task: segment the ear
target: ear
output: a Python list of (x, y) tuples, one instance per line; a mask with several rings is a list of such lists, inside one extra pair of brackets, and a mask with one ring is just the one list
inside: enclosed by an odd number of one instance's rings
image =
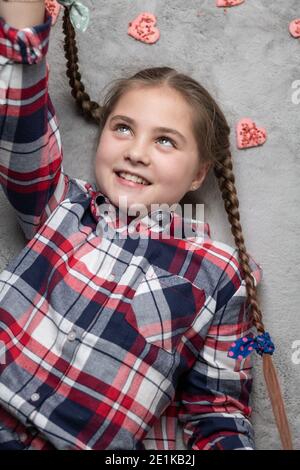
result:
[(190, 191), (194, 191), (198, 189), (199, 188), (206, 177), (210, 169), (213, 165), (213, 163), (211, 162), (207, 162), (209, 163), (201, 164), (199, 169), (194, 178), (190, 186), (189, 192)]

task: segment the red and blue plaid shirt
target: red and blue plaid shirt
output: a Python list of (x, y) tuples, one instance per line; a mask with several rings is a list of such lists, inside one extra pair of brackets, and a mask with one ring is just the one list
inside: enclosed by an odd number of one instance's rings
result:
[[(254, 449), (250, 402), (252, 359), (231, 359), (226, 353), (234, 341), (252, 332), (245, 287), (236, 249), (211, 239), (208, 224), (202, 223), (203, 234), (196, 232), (194, 237), (174, 237), (175, 228), (185, 223), (196, 224), (173, 213), (169, 238), (164, 240), (162, 223), (149, 224), (149, 215), (140, 221), (139, 227), (148, 237), (130, 237), (127, 232), (128, 220), (124, 224), (126, 236), (120, 236), (120, 218), (109, 220), (103, 208), (110, 202), (94, 185), (65, 175), (62, 164), (62, 151), (58, 123), (48, 92), (49, 69), (46, 60), (51, 22), (50, 14), (45, 13), (44, 24), (17, 30), (0, 18), (0, 180), (5, 194), (15, 213), (28, 242), (20, 254), (10, 261), (0, 276), (0, 344), (6, 346), (0, 362), (0, 449), (176, 449), (177, 429), (181, 429), (185, 448), (194, 450)], [(261, 280), (262, 269), (251, 256), (251, 269), (256, 284)], [(107, 237), (107, 227), (116, 236)]]

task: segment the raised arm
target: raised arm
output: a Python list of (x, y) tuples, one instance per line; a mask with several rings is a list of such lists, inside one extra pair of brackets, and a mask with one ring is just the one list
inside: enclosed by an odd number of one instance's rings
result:
[[(49, 66), (46, 61), (51, 24), (51, 16), (44, 7), (43, 2), (30, 4), (16, 3), (9, 4), (0, 0), (1, 9), (0, 26), (0, 182), (7, 199), (15, 210), (18, 221), (27, 239), (31, 239), (49, 216), (63, 199), (67, 191), (68, 179), (62, 168), (62, 154), (60, 134), (54, 108), (48, 93)], [(20, 30), (10, 24), (21, 25)]]
[(21, 29), (27, 27), (29, 27), (41, 24), (43, 22), (45, 9), (45, 4), (44, 0), (28, 0), (20, 2), (13, 1), (7, 0), (0, 0), (0, 16), (11, 26), (17, 29)]

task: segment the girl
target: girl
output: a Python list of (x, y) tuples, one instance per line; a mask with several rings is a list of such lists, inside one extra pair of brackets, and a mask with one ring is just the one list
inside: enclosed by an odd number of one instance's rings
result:
[[(261, 278), (261, 268), (246, 251), (241, 227), (229, 143), (229, 127), (220, 108), (206, 90), (196, 80), (167, 67), (146, 69), (129, 78), (118, 80), (108, 94), (102, 107), (91, 101), (84, 90), (78, 70), (74, 29), (70, 19), (76, 2), (66, 1), (64, 15), (65, 47), (72, 93), (86, 115), (92, 117), (101, 129), (95, 161), (96, 186), (67, 175), (63, 170), (61, 143), (57, 120), (47, 87), (49, 71), (46, 62), (51, 22), (42, 0), (29, 5), (29, 1), (16, 4), (0, 0), (1, 108), (1, 184), (27, 239), (26, 247), (6, 266), (0, 277), (1, 340), (5, 345), (5, 360), (1, 361), (0, 392), (0, 448), (6, 449), (176, 449), (177, 423), (182, 424), (184, 442), (187, 448), (197, 450), (254, 449), (249, 398), (252, 383), (250, 351), (255, 348), (263, 357), (264, 369), (284, 448), (291, 448), (291, 440), (279, 388), (270, 355), (274, 348), (262, 322), (255, 289)], [(168, 208), (181, 201), (186, 193), (198, 189), (212, 166), (217, 178), (237, 248), (210, 239), (209, 225), (183, 216)], [(157, 203), (168, 209), (152, 210)], [(260, 335), (254, 337), (254, 326)]]

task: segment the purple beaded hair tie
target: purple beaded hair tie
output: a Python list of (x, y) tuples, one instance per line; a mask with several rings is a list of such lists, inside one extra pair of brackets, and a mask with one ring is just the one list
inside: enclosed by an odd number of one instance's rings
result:
[(246, 357), (251, 354), (254, 349), (261, 356), (264, 354), (273, 354), (275, 347), (268, 332), (262, 334), (255, 337), (246, 336), (232, 343), (231, 347), (228, 352), (228, 356), (234, 359), (242, 359)]

